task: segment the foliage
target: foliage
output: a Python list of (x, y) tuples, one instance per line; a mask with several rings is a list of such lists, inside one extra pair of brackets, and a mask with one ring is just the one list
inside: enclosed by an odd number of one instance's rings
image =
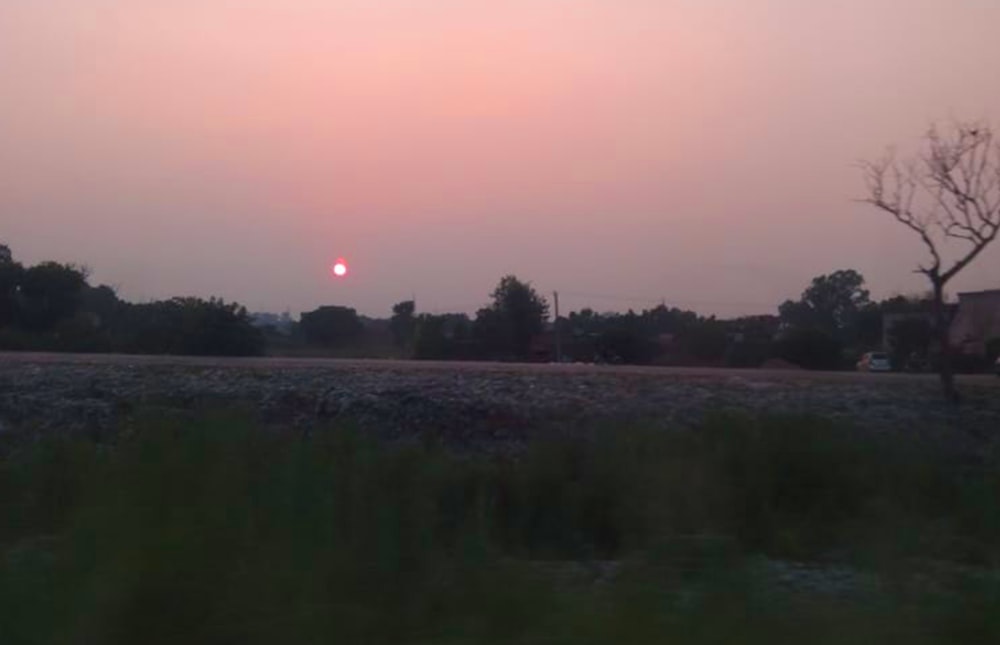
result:
[(412, 342), (416, 328), (415, 307), (415, 301), (410, 300), (400, 302), (394, 305), (392, 309), (392, 316), (390, 319), (390, 329), (393, 337), (394, 343), (397, 347), (404, 347), (408, 345)]
[[(493, 301), (470, 322), (465, 314), (417, 315), (414, 301), (398, 302), (389, 320), (363, 318), (349, 307), (325, 306), (303, 314), (301, 323), (294, 323), (289, 315), (259, 314), (248, 316), (241, 306), (217, 300), (183, 298), (139, 304), (122, 301), (111, 287), (89, 285), (85, 270), (49, 261), (27, 268), (15, 262), (9, 248), (0, 243), (0, 349), (66, 351), (252, 355), (262, 353), (266, 344), (270, 352), (304, 355), (397, 357), (402, 354), (421, 359), (525, 359), (544, 342), (548, 305), (530, 284), (510, 275), (503, 277), (491, 295)], [(602, 313), (586, 308), (554, 321), (562, 342), (563, 357), (571, 361), (713, 365), (756, 367), (775, 355), (807, 368), (834, 369), (850, 367), (859, 353), (881, 346), (883, 313), (933, 311), (933, 296), (892, 298), (877, 304), (871, 302), (861, 274), (848, 268), (814, 278), (798, 301), (787, 301), (779, 307), (780, 316), (748, 316), (725, 321), (664, 305), (640, 311)], [(899, 329), (895, 364), (902, 365), (900, 355), (926, 354), (925, 334), (912, 326)], [(979, 363), (965, 368), (983, 369)]]
[(596, 340), (597, 355), (604, 361), (615, 363), (636, 364), (642, 365), (651, 361), (656, 355), (658, 348), (649, 338), (644, 336), (633, 327), (626, 325), (617, 325), (610, 327), (600, 334)]
[(456, 360), (474, 358), (477, 350), (472, 343), (471, 323), (467, 315), (461, 314), (444, 314), (438, 315), (422, 314), (414, 321), (414, 358), (422, 360)]
[(842, 355), (847, 349), (856, 354), (881, 344), (882, 318), (880, 308), (870, 301), (869, 292), (864, 288), (865, 278), (853, 268), (815, 277), (797, 301), (788, 300), (780, 305), (779, 314), (783, 330), (782, 337), (775, 347), (775, 353), (778, 357), (809, 369), (840, 369), (848, 366)]
[(728, 342), (726, 330), (722, 323), (713, 318), (703, 321), (681, 337), (687, 344), (691, 354), (702, 361), (713, 362), (721, 361), (725, 354)]
[(719, 362), (727, 350), (729, 331), (754, 326), (754, 333), (760, 333), (762, 342), (768, 343), (774, 332), (757, 325), (760, 321), (741, 319), (726, 322), (700, 316), (693, 312), (661, 305), (641, 312), (611, 313), (599, 314), (588, 308), (570, 313), (567, 318), (561, 320), (561, 330), (567, 343), (564, 353), (577, 360), (589, 360), (596, 354), (600, 359), (635, 364), (646, 364), (659, 360), (666, 350), (662, 342), (672, 343), (694, 359), (701, 362)]
[(290, 312), (285, 311), (280, 314), (261, 312), (256, 312), (251, 314), (251, 318), (254, 325), (263, 331), (265, 335), (273, 339), (281, 338), (286, 339), (294, 335), (296, 332), (297, 323), (292, 318)]
[(479, 310), (475, 323), (475, 331), (485, 350), (495, 358), (516, 358), (523, 359), (528, 357), (532, 339), (543, 331), (548, 314), (548, 304), (535, 290), (530, 283), (520, 281), (513, 274), (502, 278), (491, 295), (492, 303), (487, 307)]
[(783, 322), (793, 328), (804, 329), (810, 328), (820, 330), (829, 336), (837, 338), (842, 342), (852, 342), (855, 338), (856, 326), (859, 316), (870, 304), (869, 293), (864, 287), (865, 279), (857, 270), (837, 270), (830, 274), (816, 277), (802, 295), (799, 301), (787, 301), (779, 307), (779, 314)]
[(900, 293), (884, 300), (879, 303), (880, 309), (883, 313), (921, 313), (929, 315), (933, 313), (933, 295), (927, 294), (901, 295)]
[(80, 304), (81, 310), (95, 316), (98, 324), (107, 323), (115, 320), (121, 315), (126, 304), (119, 299), (114, 289), (106, 285), (100, 285), (96, 287), (86, 285), (81, 293)]
[(73, 266), (50, 262), (44, 262), (26, 269), (21, 273), (17, 298), (18, 324), (28, 332), (45, 332), (51, 330), (60, 320), (71, 317), (79, 309), (82, 293), (86, 284), (86, 276), (83, 270)]
[(23, 274), (24, 268), (18, 263), (14, 262), (8, 247), (0, 243), (0, 328), (16, 323), (18, 311), (17, 307), (18, 290)]
[(329, 346), (344, 345), (357, 338), (363, 333), (363, 327), (356, 311), (352, 308), (340, 306), (323, 306), (312, 311), (302, 313), (299, 326), (307, 342), (316, 344)]
[(682, 310), (678, 308), (660, 305), (652, 309), (643, 311), (641, 315), (645, 332), (655, 334), (669, 334), (682, 335), (705, 320), (694, 312)]
[(77, 267), (53, 262), (45, 262), (26, 268), (12, 261), (5, 246), (0, 263), (0, 349), (93, 352), (254, 355), (262, 353), (263, 339), (243, 307), (216, 299), (180, 298), (140, 304), (132, 304), (122, 301), (111, 287), (88, 285), (86, 271)]
[[(79, 436), (50, 435), (0, 457), (0, 641), (7, 643), (92, 642), (108, 643), (331, 642), (402, 643), (567, 643), (998, 642), (996, 578), (978, 574), (1000, 564), (999, 469), (992, 456), (984, 463), (957, 463), (945, 452), (808, 419), (719, 416), (692, 430), (656, 431), (638, 426), (579, 428), (573, 437), (544, 432), (516, 458), (450, 454), (432, 445), (386, 446), (346, 429), (320, 430), (307, 437), (259, 429), (235, 418), (219, 417), (186, 422), (149, 417), (134, 422), (111, 449)], [(785, 592), (767, 576), (768, 564), (786, 561), (810, 575), (806, 586)], [(843, 595), (823, 592), (824, 584), (841, 584), (843, 570), (874, 576), (878, 583)]]
[(174, 298), (170, 300), (141, 304), (127, 305), (113, 330), (115, 351), (135, 353), (195, 355), (257, 355), (263, 353), (263, 335), (254, 327), (246, 309), (235, 303), (227, 303), (220, 299)]

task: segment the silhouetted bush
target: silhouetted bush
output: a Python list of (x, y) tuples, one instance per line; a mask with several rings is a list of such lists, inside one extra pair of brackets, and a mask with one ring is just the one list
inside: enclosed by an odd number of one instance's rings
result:
[(220, 299), (175, 298), (165, 301), (126, 306), (113, 327), (113, 346), (116, 351), (131, 353), (194, 355), (257, 355), (263, 353), (263, 335), (254, 327), (247, 311), (237, 303), (226, 303)]
[(363, 331), (363, 326), (355, 310), (351, 308), (340, 306), (322, 306), (315, 310), (301, 314), (299, 328), (307, 343), (328, 346), (342, 346), (359, 337)]

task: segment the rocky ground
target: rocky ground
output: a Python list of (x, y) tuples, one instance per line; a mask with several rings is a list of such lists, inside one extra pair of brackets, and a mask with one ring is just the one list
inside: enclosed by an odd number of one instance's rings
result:
[(881, 378), (847, 379), (774, 378), (754, 372), (685, 375), (638, 371), (624, 372), (592, 368), (570, 371), (471, 369), (410, 369), (397, 363), (379, 365), (270, 367), (229, 365), (217, 366), (0, 362), (0, 433), (17, 429), (102, 432), (143, 409), (182, 411), (238, 405), (249, 407), (268, 423), (305, 428), (333, 419), (345, 419), (392, 438), (430, 432), (454, 444), (516, 440), (530, 429), (549, 424), (574, 424), (581, 420), (638, 419), (670, 427), (696, 422), (709, 412), (740, 410), (756, 413), (807, 414), (848, 422), (882, 432), (902, 432), (911, 437), (941, 435), (980, 443), (1000, 430), (1000, 389), (980, 382), (964, 385), (965, 404), (957, 410), (942, 404), (935, 381), (885, 375)]

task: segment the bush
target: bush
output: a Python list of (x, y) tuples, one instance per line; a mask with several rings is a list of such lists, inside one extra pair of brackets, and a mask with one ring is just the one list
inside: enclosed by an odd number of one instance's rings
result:
[(111, 329), (113, 350), (121, 352), (136, 353), (192, 355), (260, 355), (263, 351), (263, 335), (253, 324), (246, 309), (234, 303), (226, 303), (219, 299), (175, 298), (170, 300), (138, 305), (128, 305)]
[(341, 346), (363, 334), (363, 326), (355, 310), (351, 308), (338, 306), (323, 306), (313, 311), (302, 313), (299, 326), (308, 343), (330, 346)]

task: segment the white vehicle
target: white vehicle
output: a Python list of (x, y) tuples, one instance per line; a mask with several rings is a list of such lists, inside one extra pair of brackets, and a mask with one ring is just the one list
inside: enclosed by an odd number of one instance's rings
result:
[(892, 368), (890, 358), (886, 353), (880, 352), (868, 352), (862, 356), (856, 366), (858, 371), (871, 372), (889, 372)]

